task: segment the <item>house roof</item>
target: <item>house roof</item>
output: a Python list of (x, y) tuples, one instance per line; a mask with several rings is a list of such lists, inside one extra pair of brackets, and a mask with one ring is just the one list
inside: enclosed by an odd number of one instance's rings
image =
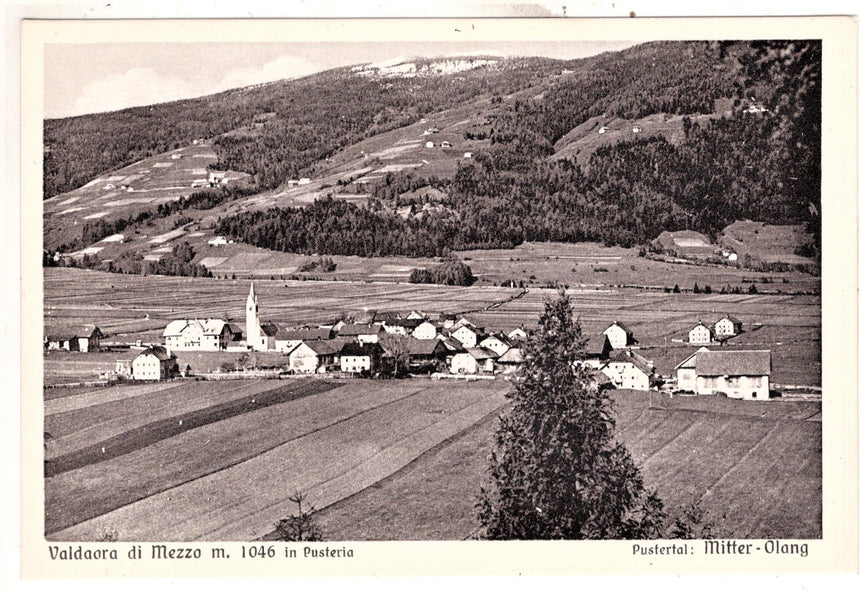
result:
[(224, 329), (225, 325), (229, 326), (225, 320), (219, 319), (208, 318), (206, 319), (180, 319), (169, 322), (162, 334), (163, 337), (172, 336), (178, 336), (182, 334), (188, 326), (194, 325), (198, 326), (204, 335), (220, 335)]
[(353, 342), (345, 343), (340, 350), (340, 354), (343, 356), (373, 356), (381, 352), (382, 349), (379, 344), (375, 343), (365, 344), (361, 344)]
[(314, 328), (310, 329), (279, 330), (275, 336), (276, 340), (299, 340), (303, 341), (312, 340), (327, 340), (331, 338), (333, 333), (332, 328)]
[(722, 316), (718, 322), (727, 319), (731, 321), (732, 323), (736, 324), (740, 324), (741, 322), (739, 319), (732, 315), (726, 315)]
[(318, 355), (332, 355), (340, 353), (346, 343), (345, 341), (336, 339), (330, 340), (313, 340), (303, 341), (304, 344)]
[(59, 340), (68, 340), (74, 338), (81, 338), (83, 337), (90, 338), (96, 335), (100, 337), (103, 335), (98, 327), (92, 324), (84, 324), (80, 325), (53, 325), (45, 327), (45, 335), (48, 339)]
[(477, 360), (498, 359), (499, 355), (491, 350), (480, 347), (476, 347), (467, 349), (467, 352), (471, 355)]
[(354, 336), (374, 334), (378, 334), (381, 330), (381, 324), (347, 324), (338, 329), (338, 336)]
[(675, 366), (675, 370), (682, 368), (695, 368), (696, 362), (696, 357), (698, 353), (710, 351), (705, 347), (701, 347), (696, 351), (683, 360), (682, 362)]
[(260, 326), (261, 332), (265, 335), (269, 337), (276, 337), (278, 330), (278, 326), (273, 323), (261, 323)]
[(607, 335), (605, 334), (601, 334), (598, 336), (590, 336), (586, 341), (584, 348), (584, 354), (589, 355), (598, 354), (602, 354), (612, 350), (611, 344)]
[(521, 363), (525, 360), (522, 351), (519, 347), (512, 347), (501, 356), (498, 360), (499, 363), (513, 363), (517, 364)]
[(709, 326), (700, 321), (701, 322), (696, 323), (690, 330), (691, 331), (701, 326), (707, 329), (712, 332), (713, 332), (713, 328)]
[(176, 359), (174, 355), (168, 353), (165, 347), (158, 345), (152, 345), (145, 350), (138, 354), (134, 359), (147, 355), (153, 355), (159, 359), (159, 361), (167, 361), (172, 359)]
[(616, 326), (620, 328), (627, 333), (627, 334), (632, 335), (632, 331), (625, 325), (622, 323), (617, 321), (613, 321), (613, 323), (608, 326), (604, 332), (605, 332), (614, 326)]
[(444, 343), (447, 348), (453, 351), (462, 351), (466, 349), (461, 342), (457, 338), (450, 336), (444, 339)]
[(629, 350), (623, 350), (610, 356), (610, 362), (630, 363), (647, 374), (650, 374), (654, 367), (643, 357), (637, 353)]
[[(409, 336), (396, 336), (397, 344), (407, 351), (410, 356), (430, 356), (437, 352), (441, 341), (438, 339), (425, 340), (419, 339)], [(388, 347), (392, 342), (390, 337), (384, 337), (381, 340), (381, 346), (384, 348)]]
[(391, 320), (387, 320), (383, 322), (384, 326), (389, 327), (401, 327), (408, 330), (414, 330), (416, 327), (425, 322), (424, 320), (416, 319), (395, 319)]
[(696, 358), (696, 374), (702, 376), (710, 376), (771, 375), (771, 351), (767, 350), (760, 351), (710, 351), (699, 353)]

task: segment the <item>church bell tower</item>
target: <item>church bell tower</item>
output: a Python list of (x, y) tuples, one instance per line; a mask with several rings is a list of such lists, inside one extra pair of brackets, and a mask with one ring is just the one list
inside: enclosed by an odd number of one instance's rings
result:
[(261, 334), (258, 313), (258, 306), (257, 297), (255, 293), (253, 282), (252, 281), (249, 294), (246, 301), (246, 342), (249, 347), (254, 350), (261, 350), (260, 339)]

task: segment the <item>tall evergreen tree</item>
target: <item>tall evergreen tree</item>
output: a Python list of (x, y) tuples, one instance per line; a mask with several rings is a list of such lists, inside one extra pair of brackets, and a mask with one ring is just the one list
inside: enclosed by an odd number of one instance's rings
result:
[(562, 293), (559, 299), (547, 302), (537, 330), (524, 347), (525, 360), (521, 375), (509, 396), (514, 406), (501, 420), (490, 461), (490, 485), (481, 488), (478, 511), (484, 539), (639, 539), (660, 537), (666, 520), (661, 501), (644, 487), (643, 480), (627, 449), (615, 440), (612, 401), (606, 393), (595, 386), (588, 366), (574, 362), (583, 351), (584, 341), (568, 297)]

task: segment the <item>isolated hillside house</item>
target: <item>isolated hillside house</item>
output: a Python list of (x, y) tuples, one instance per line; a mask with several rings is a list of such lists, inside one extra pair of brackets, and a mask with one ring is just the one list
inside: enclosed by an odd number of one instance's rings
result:
[(501, 357), (511, 346), (504, 334), (497, 335), (491, 334), (478, 343), (480, 347), (494, 352)]
[(714, 328), (716, 336), (721, 338), (734, 336), (738, 334), (742, 331), (742, 324), (740, 320), (730, 315), (725, 315), (715, 324)]
[(89, 324), (81, 325), (51, 326), (45, 328), (44, 347), (48, 350), (60, 350), (86, 352), (99, 350), (101, 339), (105, 337), (97, 326)]
[(688, 343), (696, 345), (709, 344), (712, 342), (713, 336), (712, 329), (701, 322), (698, 322), (688, 333)]
[(452, 148), (452, 144), (450, 141), (444, 140), (446, 141), (442, 141), (440, 145), (442, 149), (443, 148)]
[(604, 333), (597, 336), (589, 337), (586, 341), (583, 352), (581, 361), (585, 364), (595, 369), (599, 368), (609, 359), (612, 348), (610, 337)]
[(427, 141), (425, 144), (425, 148), (434, 148), (435, 145), (433, 141)]
[(718, 248), (711, 244), (707, 236), (694, 231), (684, 230), (679, 231), (664, 231), (652, 242), (652, 246), (659, 251), (679, 257), (705, 258), (719, 253)]
[(731, 398), (752, 400), (754, 399), (765, 400), (770, 398), (769, 380), (772, 368), (771, 350), (759, 351), (710, 351), (697, 353), (695, 362), (696, 384), (696, 393), (704, 395), (715, 394), (724, 394)]
[(603, 334), (607, 336), (613, 349), (622, 349), (634, 344), (635, 340), (632, 331), (622, 324), (615, 320), (611, 325), (604, 330)]
[(463, 154), (463, 158), (467, 159), (471, 159), (473, 157), (473, 153), (471, 152), (466, 152)]
[(598, 370), (607, 376), (616, 388), (621, 389), (644, 391), (649, 391), (654, 375), (654, 369), (652, 364), (641, 356), (629, 350), (625, 350), (611, 356), (609, 361)]
[(412, 332), (412, 337), (421, 340), (431, 340), (436, 338), (438, 334), (437, 327), (432, 323), (428, 321), (422, 321)]
[(176, 366), (176, 359), (175, 355), (170, 354), (166, 348), (158, 345), (154, 345), (141, 352), (131, 362), (131, 375), (134, 380), (149, 381), (158, 381), (169, 378), (175, 370)]
[(344, 345), (340, 351), (340, 370), (347, 373), (360, 373), (364, 372), (371, 373), (378, 369), (382, 353), (382, 348), (376, 343), (372, 343), (360, 344), (352, 342)]
[(709, 348), (702, 347), (685, 359), (675, 367), (677, 382), (677, 386), (678, 390), (692, 393), (696, 393), (696, 358), (699, 353), (705, 352), (709, 352)]
[(162, 334), (165, 341), (165, 347), (170, 351), (213, 351), (226, 350), (228, 343), (234, 338), (234, 332), (231, 326), (223, 319), (206, 318), (208, 319), (182, 319), (170, 321)]
[(598, 131), (599, 134), (604, 134), (608, 131), (607, 127), (603, 126), (601, 126)]
[(291, 351), (288, 356), (289, 360), (289, 369), (297, 373), (313, 373), (329, 371), (339, 365), (340, 353), (344, 345), (343, 340), (322, 340), (320, 341), (304, 341)]

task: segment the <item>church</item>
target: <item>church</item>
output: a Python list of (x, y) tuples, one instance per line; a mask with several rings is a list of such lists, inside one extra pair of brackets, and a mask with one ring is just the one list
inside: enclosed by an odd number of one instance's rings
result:
[(249, 294), (246, 301), (246, 344), (248, 349), (256, 351), (266, 351), (275, 350), (276, 346), (275, 341), (278, 328), (275, 324), (267, 323), (261, 323), (259, 317), (259, 307), (256, 293), (252, 282)]

